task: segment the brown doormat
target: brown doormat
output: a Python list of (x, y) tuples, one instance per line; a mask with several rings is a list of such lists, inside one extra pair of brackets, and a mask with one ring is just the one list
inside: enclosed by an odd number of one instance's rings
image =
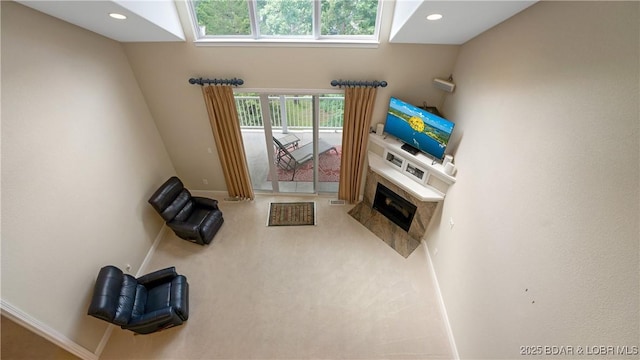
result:
[(293, 202), (275, 203), (271, 202), (270, 205), (268, 222), (268, 226), (290, 226), (311, 225), (315, 225), (315, 202)]

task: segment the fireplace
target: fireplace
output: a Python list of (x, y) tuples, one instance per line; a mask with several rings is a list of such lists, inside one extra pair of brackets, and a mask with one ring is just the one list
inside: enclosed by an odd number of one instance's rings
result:
[(373, 204), (373, 209), (375, 209), (404, 230), (408, 232), (417, 209), (415, 205), (397, 194), (382, 184), (378, 183)]

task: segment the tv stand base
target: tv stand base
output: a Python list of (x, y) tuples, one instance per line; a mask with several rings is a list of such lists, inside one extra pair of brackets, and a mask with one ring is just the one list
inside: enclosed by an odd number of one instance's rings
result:
[(416, 155), (419, 151), (418, 149), (406, 143), (404, 143), (401, 147), (401, 149), (413, 155)]

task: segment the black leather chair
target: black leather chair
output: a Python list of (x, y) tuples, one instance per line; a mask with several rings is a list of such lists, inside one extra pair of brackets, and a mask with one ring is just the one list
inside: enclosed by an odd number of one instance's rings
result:
[(219, 209), (217, 200), (200, 197), (192, 197), (189, 191), (185, 189), (181, 180), (174, 176), (167, 180), (151, 197), (148, 201), (162, 217), (177, 236), (183, 239), (203, 245), (210, 243), (224, 221), (222, 213)]
[(95, 284), (93, 296), (87, 314), (140, 334), (148, 334), (181, 324), (188, 319), (188, 283), (185, 276), (177, 274), (174, 267), (159, 270), (143, 276), (137, 279), (114, 266), (109, 265), (104, 267), (100, 270)]

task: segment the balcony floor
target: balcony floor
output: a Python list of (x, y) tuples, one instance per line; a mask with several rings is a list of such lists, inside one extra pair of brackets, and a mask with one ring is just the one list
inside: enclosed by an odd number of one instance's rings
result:
[[(242, 133), (248, 165), (253, 186), (256, 192), (273, 192), (272, 182), (267, 180), (269, 171), (269, 163), (267, 151), (265, 144), (265, 137), (264, 130), (260, 129), (250, 129), (242, 128)], [(279, 190), (283, 193), (338, 193), (338, 182), (318, 182), (318, 189), (314, 189), (313, 182), (291, 181), (279, 181)], [(341, 146), (342, 142), (342, 130), (320, 130), (319, 138), (332, 145), (337, 146)], [(288, 134), (295, 134), (300, 140), (300, 146), (312, 141), (312, 134), (311, 130), (289, 130)], [(274, 129), (273, 134), (276, 138), (283, 135), (281, 129)]]

